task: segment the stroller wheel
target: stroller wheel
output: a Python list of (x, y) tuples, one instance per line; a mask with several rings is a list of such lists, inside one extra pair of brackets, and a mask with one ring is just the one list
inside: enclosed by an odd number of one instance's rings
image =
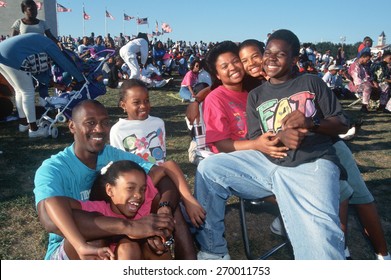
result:
[(58, 138), (58, 128), (54, 126), (51, 128), (51, 129), (50, 133), (51, 137), (55, 139)]
[(65, 123), (67, 120), (66, 116), (64, 114), (60, 113), (57, 115), (57, 120), (61, 123)]
[(38, 125), (41, 127), (47, 128), (48, 129), (51, 123), (49, 121), (45, 120), (40, 120), (42, 121), (39, 121)]

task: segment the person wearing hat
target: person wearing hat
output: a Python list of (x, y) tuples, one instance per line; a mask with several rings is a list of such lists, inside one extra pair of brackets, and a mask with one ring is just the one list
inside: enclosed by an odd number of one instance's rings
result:
[(324, 82), (325, 81), (328, 87), (333, 90), (335, 88), (336, 84), (336, 75), (339, 70), (339, 67), (334, 64), (330, 65), (328, 68), (328, 70), (322, 78)]

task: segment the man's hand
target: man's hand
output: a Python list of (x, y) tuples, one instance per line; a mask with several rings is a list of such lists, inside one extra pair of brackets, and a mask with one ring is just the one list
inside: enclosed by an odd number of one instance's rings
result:
[(134, 239), (142, 239), (150, 237), (157, 236), (164, 240), (171, 236), (174, 229), (174, 220), (172, 215), (162, 214), (151, 214), (140, 219), (131, 221), (131, 226), (126, 234), (129, 238)]
[(300, 111), (296, 110), (284, 117), (282, 121), (282, 129), (285, 130), (290, 128), (294, 128), (294, 129), (298, 128), (302, 128), (309, 129), (312, 127), (313, 123), (311, 118), (306, 118), (304, 114)]
[(295, 129), (291, 128), (280, 131), (280, 132), (277, 133), (276, 137), (287, 147), (290, 149), (295, 149), (299, 148), (300, 144), (307, 134), (308, 133), (308, 129), (300, 128)]

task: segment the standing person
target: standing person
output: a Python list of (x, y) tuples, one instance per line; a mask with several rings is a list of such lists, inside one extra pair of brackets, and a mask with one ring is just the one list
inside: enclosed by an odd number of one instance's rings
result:
[(200, 66), (201, 64), (199, 59), (195, 59), (190, 65), (190, 69), (185, 75), (181, 83), (179, 94), (182, 99), (183, 102), (188, 101), (193, 102), (195, 99), (195, 94), (193, 90), (193, 87), (197, 84), (198, 80), (198, 74), (200, 70)]
[(160, 195), (156, 201), (145, 200), (142, 207), (157, 209), (157, 215), (149, 215), (138, 220), (132, 221), (101, 216), (96, 214), (77, 211), (73, 216), (79, 229), (86, 240), (97, 240), (114, 236), (125, 235), (135, 239), (148, 238), (148, 242), (155, 252), (163, 252), (165, 248), (160, 238), (153, 236), (165, 236), (164, 229), (172, 233), (174, 226), (171, 215), (175, 217), (175, 233), (182, 238), (177, 240), (175, 253), (178, 259), (184, 258), (195, 259), (195, 254), (193, 244), (190, 234), (180, 211), (177, 207), (178, 197), (174, 184), (180, 187), (187, 184), (183, 174), (176, 165), (156, 166), (131, 153), (125, 152), (106, 144), (110, 128), (109, 118), (106, 108), (96, 100), (84, 100), (76, 105), (72, 111), (72, 119), (69, 123), (69, 128), (74, 137), (74, 143), (49, 159), (45, 160), (36, 173), (34, 181), (35, 185), (34, 191), (36, 205), (41, 223), (49, 234), (48, 248), (45, 259), (49, 259), (59, 254), (64, 256), (63, 239), (63, 234), (52, 222), (48, 216), (45, 204), (46, 199), (53, 197), (69, 197), (80, 200), (88, 200), (93, 183), (99, 170), (111, 161), (128, 160), (136, 162), (148, 173), (155, 185), (163, 174), (164, 179), (159, 181), (158, 188)]
[(370, 48), (372, 47), (373, 41), (369, 36), (365, 36), (362, 42), (358, 47), (357, 52), (359, 54), (363, 52), (367, 52), (369, 51), (370, 53)]
[[(158, 193), (151, 180), (146, 174), (143, 168), (136, 163), (128, 160), (120, 160), (122, 161), (111, 162), (101, 170), (91, 191), (91, 194), (98, 193), (104, 193), (104, 200), (94, 201), (83, 201), (77, 200), (67, 197), (50, 197), (44, 202), (49, 216), (55, 224), (64, 234), (64, 249), (66, 256), (70, 259), (111, 259), (126, 260), (133, 259), (137, 260), (144, 259), (171, 259), (171, 254), (168, 248), (163, 254), (157, 254), (152, 251), (145, 239), (131, 239), (128, 237), (123, 237), (117, 241), (113, 241), (109, 244), (102, 243), (108, 247), (101, 247), (102, 245), (89, 244), (80, 232), (72, 216), (72, 210), (83, 210), (89, 212), (98, 212), (105, 216), (133, 220), (139, 219), (151, 213), (142, 207), (146, 198), (148, 201), (154, 198)], [(168, 236), (161, 236), (162, 240), (167, 240)]]
[[(11, 36), (30, 33), (36, 33), (40, 34), (45, 35), (55, 43), (62, 51), (63, 47), (56, 37), (54, 37), (45, 21), (37, 18), (38, 12), (37, 5), (34, 0), (25, 0), (21, 2), (21, 10), (25, 17), (21, 19), (16, 20), (13, 24), (11, 28), (12, 29)], [(42, 98), (41, 103), (47, 103), (42, 100), (49, 96), (49, 84), (38, 83), (38, 90), (40, 98)]]
[(60, 50), (53, 41), (43, 35), (36, 33), (29, 33), (12, 37), (0, 43), (0, 72), (15, 90), (15, 102), (19, 117), (19, 132), (28, 132), (30, 138), (47, 136), (47, 130), (42, 127), (38, 127), (36, 122), (35, 99), (35, 92), (32, 75), (44, 84), (48, 84), (50, 77), (50, 67), (48, 59), (49, 57), (65, 71), (69, 73), (79, 82), (84, 81), (84, 77), (76, 67)]
[[(278, 139), (278, 144), (287, 147), (285, 158), (274, 158), (275, 151), (271, 151), (267, 154), (254, 150), (237, 151), (230, 153), (222, 153), (203, 159), (197, 169), (195, 195), (207, 212), (205, 223), (196, 233), (196, 238), (201, 248), (200, 256), (205, 259), (229, 259), (226, 240), (224, 238), (224, 219), (226, 199), (232, 194), (249, 199), (261, 198), (272, 195), (276, 196), (287, 233), (292, 244), (296, 259), (344, 259), (344, 235), (339, 226), (339, 183), (340, 171), (336, 163), (336, 159), (331, 147), (331, 138), (325, 134), (336, 135), (347, 130), (340, 105), (324, 83), (318, 77), (311, 75), (296, 76), (293, 68), (298, 60), (300, 45), (298, 38), (289, 30), (279, 30), (272, 34), (266, 47), (263, 63), (265, 72), (270, 78), (268, 82), (258, 87), (250, 93), (247, 108), (248, 128), (250, 140), (257, 139), (270, 130), (274, 135), (271, 140)], [(235, 77), (234, 67), (230, 63), (216, 64), (217, 68), (226, 64), (229, 77)], [(303, 187), (302, 181), (307, 181), (311, 188)]]
[[(173, 161), (166, 161), (165, 125), (162, 119), (149, 115), (151, 107), (149, 100), (149, 95), (147, 87), (143, 82), (135, 79), (125, 81), (121, 87), (119, 105), (127, 114), (127, 119), (121, 119), (114, 125), (110, 131), (110, 145), (134, 154), (148, 161), (158, 165), (164, 166), (168, 164), (173, 164)], [(197, 201), (193, 196), (188, 186), (183, 185), (178, 190), (184, 203), (185, 209), (190, 219), (195, 226), (200, 225), (205, 217), (205, 212)]]
[(62, 49), (62, 44), (58, 40), (58, 39), (54, 37), (45, 21), (37, 18), (38, 11), (37, 6), (34, 0), (23, 0), (21, 3), (21, 10), (25, 17), (21, 19), (16, 20), (13, 24), (11, 28), (12, 29), (11, 36), (15, 36), (21, 34), (32, 33), (36, 33), (40, 34), (45, 35), (58, 45), (59, 48)]
[(338, 66), (342, 67), (345, 63), (345, 50), (344, 52), (343, 47), (339, 47), (337, 51), (336, 60), (335, 65)]
[[(119, 53), (122, 58), (127, 65), (130, 71), (129, 79), (133, 78), (140, 79), (141, 67), (146, 63), (148, 56), (149, 46), (149, 42), (148, 37), (146, 33), (142, 33), (140, 32), (135, 39), (130, 41), (120, 49)], [(138, 54), (140, 54), (141, 65), (138, 64), (137, 57)]]

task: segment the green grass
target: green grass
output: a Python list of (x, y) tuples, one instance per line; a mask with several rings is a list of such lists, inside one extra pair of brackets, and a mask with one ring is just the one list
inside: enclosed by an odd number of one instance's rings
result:
[[(0, 188), (0, 259), (42, 259), (46, 250), (47, 235), (39, 223), (34, 207), (33, 182), (35, 172), (43, 160), (63, 149), (74, 141), (65, 124), (59, 124), (59, 137), (55, 139), (49, 139), (30, 140), (26, 134), (17, 132), (17, 122), (0, 123), (0, 152)], [(362, 127), (357, 136), (348, 143), (354, 154), (363, 176), (376, 199), (383, 226), (388, 244), (391, 244), (391, 141), (390, 122), (391, 116), (374, 112), (367, 115), (361, 116), (357, 108), (350, 109), (345, 112), (354, 119), (363, 118), (364, 122)], [(150, 97), (152, 104), (152, 115), (160, 117), (165, 121), (167, 134), (167, 150), (168, 158), (177, 161), (187, 176), (189, 183), (193, 188), (195, 167), (188, 162), (187, 151), (190, 139), (184, 119), (186, 105), (177, 98), (179, 79), (175, 84), (161, 90), (150, 90)], [(250, 206), (249, 211), (249, 221), (250, 235), (255, 252), (263, 251), (272, 245), (280, 243), (283, 239), (270, 233), (268, 228), (277, 210), (266, 205), (263, 212), (259, 206)], [(226, 221), (227, 227), (226, 235), (231, 255), (235, 259), (245, 259), (241, 234), (237, 199), (230, 199), (227, 209)], [(350, 231), (348, 243), (354, 259), (373, 259), (371, 248), (362, 235), (354, 212), (350, 211)], [(109, 90), (107, 94), (97, 99), (106, 105), (113, 122), (120, 117), (124, 117), (123, 111), (117, 107), (118, 97), (118, 90)], [(292, 259), (291, 249), (286, 248), (276, 254), (272, 259)]]

